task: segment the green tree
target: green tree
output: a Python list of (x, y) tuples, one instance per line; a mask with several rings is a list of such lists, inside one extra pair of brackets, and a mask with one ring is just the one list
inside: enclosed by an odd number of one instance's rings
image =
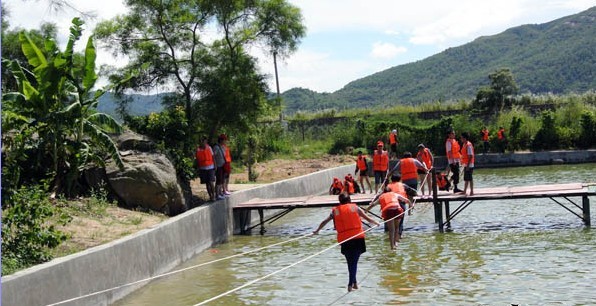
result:
[(511, 96), (517, 93), (519, 89), (514, 79), (513, 73), (507, 68), (502, 68), (488, 75), (491, 84), (487, 87), (481, 87), (477, 93), (474, 103), (475, 108), (490, 112), (503, 111), (504, 107), (511, 107)]
[(110, 156), (119, 166), (123, 167), (117, 148), (107, 133), (120, 131), (120, 127), (112, 117), (96, 111), (97, 101), (104, 91), (92, 91), (96, 81), (95, 62), (96, 55), (92, 36), (88, 41), (82, 57), (74, 53), (74, 44), (81, 38), (83, 21), (74, 17), (70, 31), (70, 36), (64, 51), (59, 50), (54, 40), (45, 40), (42, 49), (25, 33), (20, 33), (19, 40), (32, 71), (25, 69), (16, 61), (5, 61), (16, 81), (18, 91), (3, 94), (2, 124), (4, 149), (3, 172), (12, 174), (3, 179), (3, 188), (15, 188), (20, 185), (23, 160), (29, 160), (33, 173), (49, 175), (52, 179), (52, 188), (54, 192), (72, 195), (77, 192), (77, 183), (82, 169), (90, 163), (103, 165), (105, 156)]

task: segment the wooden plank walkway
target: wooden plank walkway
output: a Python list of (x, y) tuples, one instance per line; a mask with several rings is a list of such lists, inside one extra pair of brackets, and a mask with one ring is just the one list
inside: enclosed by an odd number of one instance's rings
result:
[[(445, 226), (450, 227), (450, 221), (473, 202), (479, 200), (499, 200), (533, 198), (549, 198), (583, 220), (586, 226), (591, 226), (589, 202), (588, 196), (596, 196), (596, 191), (590, 191), (589, 186), (581, 183), (569, 183), (565, 184), (550, 184), (526, 186), (508, 186), (484, 188), (476, 188), (474, 195), (455, 194), (444, 191), (436, 191), (433, 196), (419, 197), (414, 197), (417, 203), (433, 203), (435, 211), (435, 222), (439, 224), (439, 229), (442, 233)], [(257, 198), (235, 205), (232, 210), (248, 212), (249, 216), (251, 210), (258, 210), (260, 217), (261, 232), (264, 233), (264, 223), (275, 221), (292, 210), (298, 208), (332, 207), (338, 204), (338, 195), (321, 195), (319, 196), (309, 196), (268, 199)], [(374, 198), (375, 194), (355, 194), (351, 196), (352, 202), (361, 205), (368, 205)], [(275, 209), (283, 211), (266, 220), (262, 217), (264, 209)], [(581, 210), (581, 215), (555, 199), (556, 198), (563, 198), (573, 205)], [(569, 197), (583, 197), (581, 206), (569, 199)], [(450, 210), (450, 202), (462, 202), (452, 213)], [(445, 210), (445, 221), (443, 221), (443, 206)], [(248, 224), (241, 224), (241, 228), (245, 228)]]

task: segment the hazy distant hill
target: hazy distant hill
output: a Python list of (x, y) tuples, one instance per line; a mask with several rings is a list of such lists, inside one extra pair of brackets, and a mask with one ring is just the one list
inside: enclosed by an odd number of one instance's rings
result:
[(474, 97), (479, 87), (488, 84), (488, 74), (500, 68), (506, 67), (511, 69), (520, 88), (520, 93), (559, 93), (582, 92), (596, 88), (596, 6), (584, 12), (539, 25), (525, 25), (512, 28), (493, 36), (481, 37), (467, 44), (446, 50), (423, 60), (394, 67), (354, 81), (334, 93), (318, 93), (304, 88), (293, 88), (283, 93), (285, 109), (288, 114), (299, 110), (317, 110), (331, 108), (341, 109), (400, 104), (417, 104), (430, 101), (449, 100)]
[[(151, 95), (146, 95), (134, 94), (129, 96), (132, 97), (132, 101), (128, 105), (128, 110), (131, 115), (147, 115), (153, 112), (160, 112), (163, 108), (161, 101), (163, 94)], [(117, 104), (116, 99), (112, 93), (108, 92), (99, 98), (98, 111), (111, 115), (115, 118), (121, 119), (116, 113)]]

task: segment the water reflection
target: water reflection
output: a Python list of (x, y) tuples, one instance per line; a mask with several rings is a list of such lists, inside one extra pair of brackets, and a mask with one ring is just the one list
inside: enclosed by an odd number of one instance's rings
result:
[[(596, 250), (596, 235), (594, 230), (585, 228), (581, 220), (548, 199), (530, 199), (518, 201), (479, 201), (472, 204), (452, 221), (453, 232), (442, 234), (437, 232), (432, 209), (429, 204), (417, 206), (414, 215), (407, 217), (404, 238), (395, 252), (389, 249), (386, 234), (378, 228), (367, 235), (367, 251), (360, 260), (358, 276), (361, 289), (346, 295), (347, 269), (337, 247), (296, 266), (213, 302), (209, 305), (451, 305), (497, 305), (594, 304), (596, 297), (593, 288), (596, 281), (596, 266), (593, 261)], [(285, 267), (335, 243), (334, 232), (329, 229), (317, 235), (254, 253), (194, 269), (154, 281), (116, 305), (193, 305)], [(273, 244), (303, 235), (313, 230), (329, 209), (324, 208), (294, 211), (268, 227), (266, 235), (234, 236), (230, 242), (204, 252), (183, 265), (187, 267)], [(596, 170), (596, 164), (583, 164), (504, 169), (480, 169), (475, 172), (475, 188), (575, 182), (590, 182)], [(596, 209), (592, 204), (592, 219)]]

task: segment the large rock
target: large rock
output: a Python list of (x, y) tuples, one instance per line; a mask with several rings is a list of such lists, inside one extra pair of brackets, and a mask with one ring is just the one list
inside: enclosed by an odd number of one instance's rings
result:
[(155, 153), (140, 152), (128, 151), (122, 158), (125, 166), (125, 170), (120, 170), (115, 164), (111, 162), (106, 165), (106, 174), (109, 184), (112, 189), (126, 206), (131, 207), (135, 207), (139, 206), (156, 211), (160, 211), (169, 215), (173, 215), (182, 212), (186, 210), (186, 202), (181, 188), (178, 182), (175, 169), (172, 163), (163, 154)]

